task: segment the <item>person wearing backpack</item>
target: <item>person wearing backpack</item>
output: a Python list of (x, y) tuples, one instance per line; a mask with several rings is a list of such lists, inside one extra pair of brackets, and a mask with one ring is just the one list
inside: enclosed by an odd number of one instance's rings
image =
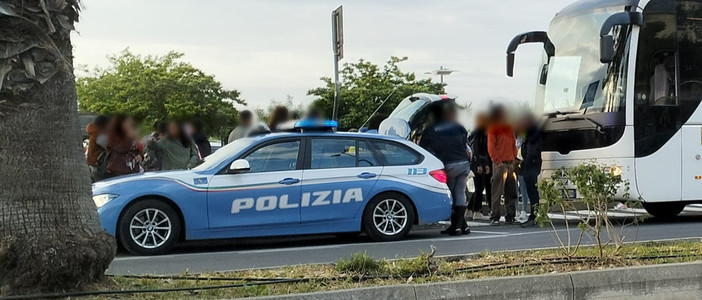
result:
[(89, 136), (88, 147), (86, 153), (86, 162), (90, 168), (91, 180), (94, 182), (104, 179), (104, 172), (106, 160), (106, 144), (107, 138), (106, 133), (106, 129), (109, 122), (110, 118), (104, 115), (99, 115), (94, 120), (94, 121), (86, 126), (86, 132)]

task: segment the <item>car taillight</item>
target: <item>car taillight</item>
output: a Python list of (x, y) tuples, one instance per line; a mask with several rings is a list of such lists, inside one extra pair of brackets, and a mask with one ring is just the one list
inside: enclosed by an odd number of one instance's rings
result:
[(441, 183), (446, 183), (447, 181), (447, 176), (446, 172), (442, 169), (438, 169), (440, 170), (436, 170), (429, 172), (430, 176), (431, 176), (435, 179)]

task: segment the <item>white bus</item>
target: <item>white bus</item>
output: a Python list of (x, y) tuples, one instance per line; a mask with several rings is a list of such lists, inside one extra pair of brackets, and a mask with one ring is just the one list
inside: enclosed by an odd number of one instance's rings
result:
[(536, 83), (537, 89), (534, 107), (544, 115), (544, 174), (563, 166), (570, 166), (594, 160), (612, 167), (631, 183), (630, 198), (634, 200), (641, 199), (646, 210), (652, 215), (665, 218), (677, 215), (689, 204), (702, 202), (702, 110), (699, 106), (702, 99), (702, 1), (674, 0), (583, 0), (575, 3), (560, 11), (553, 20), (548, 31), (535, 31), (517, 35), (507, 49), (507, 74), (512, 77), (516, 50), (520, 44), (543, 43), (543, 60)]

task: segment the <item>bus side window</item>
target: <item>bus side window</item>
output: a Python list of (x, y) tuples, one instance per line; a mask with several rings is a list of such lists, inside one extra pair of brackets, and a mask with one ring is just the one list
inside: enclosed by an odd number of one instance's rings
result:
[[(702, 18), (702, 4), (698, 1), (684, 1), (680, 0), (678, 4), (677, 29), (679, 59), (678, 64), (679, 80), (678, 84), (679, 102), (681, 110), (682, 122), (686, 122), (693, 114), (698, 107), (702, 98)], [(698, 122), (702, 120), (693, 120)]]
[(662, 52), (656, 54), (652, 59), (649, 69), (653, 70), (650, 82), (650, 105), (661, 106), (678, 105), (677, 95), (675, 87), (676, 79), (675, 54), (670, 52)]

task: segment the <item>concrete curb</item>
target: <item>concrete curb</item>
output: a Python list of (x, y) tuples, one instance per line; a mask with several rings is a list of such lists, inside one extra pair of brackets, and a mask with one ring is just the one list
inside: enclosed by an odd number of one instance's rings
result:
[(625, 268), (543, 275), (509, 277), (426, 284), (398, 285), (293, 295), (280, 295), (269, 297), (259, 297), (253, 299), (266, 300), (278, 299), (291, 300), (311, 299), (315, 300), (330, 299), (352, 300), (361, 299), (413, 299), (418, 300), (441, 299), (496, 299), (612, 299), (702, 299), (702, 261), (696, 262)]

